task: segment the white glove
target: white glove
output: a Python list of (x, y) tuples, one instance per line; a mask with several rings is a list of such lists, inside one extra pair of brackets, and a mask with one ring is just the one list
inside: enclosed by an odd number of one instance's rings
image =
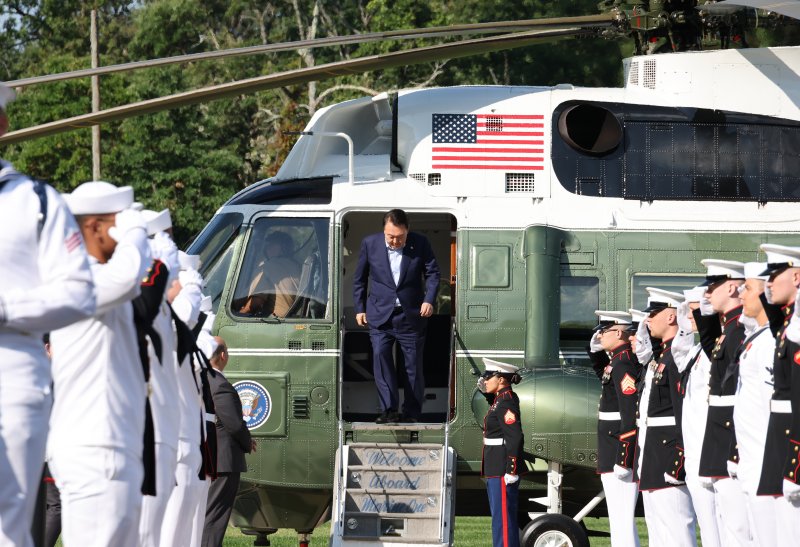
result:
[(784, 479), (783, 484), (783, 494), (786, 499), (792, 502), (800, 500), (800, 485)]
[(690, 311), (688, 302), (683, 302), (679, 304), (677, 311), (677, 322), (679, 329), (679, 334), (693, 333), (693, 330), (691, 322), (689, 318)]
[(116, 242), (121, 242), (123, 238), (130, 233), (134, 233), (138, 230), (143, 230), (146, 238), (146, 223), (140, 212), (131, 209), (127, 209), (120, 212), (115, 215), (115, 225), (109, 229), (109, 236), (113, 238)]
[(640, 364), (643, 366), (647, 365), (651, 360), (653, 353), (652, 344), (649, 332), (646, 325), (646, 321), (642, 320), (639, 324), (635, 335), (637, 344), (636, 353), (637, 358)]
[(700, 300), (700, 307), (701, 315), (706, 316), (716, 315), (718, 313), (714, 311), (709, 299), (704, 296)]
[(200, 266), (200, 255), (189, 255), (182, 251), (178, 251), (178, 258), (181, 269), (186, 270), (191, 269), (198, 270)]
[(179, 272), (178, 277), (180, 283), (183, 288), (189, 287), (193, 285), (202, 289), (204, 285), (204, 281), (201, 275), (195, 270), (186, 270)]
[(728, 460), (727, 461), (727, 469), (729, 476), (733, 479), (737, 479), (738, 477), (738, 464), (735, 462)]
[(201, 331), (205, 332), (210, 334), (212, 331), (216, 316), (213, 312), (206, 312), (206, 318), (202, 327), (201, 326)]
[(626, 480), (634, 474), (632, 469), (622, 467), (618, 465), (614, 465), (613, 472), (616, 477), (621, 480)]
[[(745, 337), (748, 337), (759, 328), (758, 321), (754, 318), (749, 317), (742, 313), (739, 319), (740, 325), (741, 323), (744, 328)], [(787, 331), (788, 334), (788, 328)]]
[(481, 377), (480, 377), (477, 382), (477, 388), (481, 393), (485, 393), (486, 391), (485, 378)]
[(709, 477), (699, 476), (698, 477), (698, 481), (701, 486), (709, 490), (713, 491), (713, 489), (714, 479)]
[(668, 484), (675, 485), (679, 485), (684, 484), (684, 482), (677, 479), (668, 473), (664, 473), (664, 479)]
[(800, 318), (800, 289), (798, 289), (795, 299), (795, 304), (793, 314), (796, 317)]
[(158, 232), (150, 241), (150, 247), (154, 258), (163, 262), (169, 271), (169, 276), (170, 280), (177, 279), (178, 272), (180, 271), (180, 265), (178, 255), (179, 251), (174, 242), (168, 234), (164, 232)]
[(504, 481), (506, 485), (510, 485), (515, 483), (519, 480), (519, 476), (517, 475), (513, 475), (506, 473), (504, 476)]
[(597, 352), (605, 350), (604, 349), (600, 342), (600, 331), (594, 333), (590, 340), (589, 345), (590, 350), (592, 353)]
[(198, 347), (204, 354), (209, 360), (211, 357), (218, 346), (218, 344), (214, 338), (208, 332), (202, 331), (198, 335), (196, 343)]

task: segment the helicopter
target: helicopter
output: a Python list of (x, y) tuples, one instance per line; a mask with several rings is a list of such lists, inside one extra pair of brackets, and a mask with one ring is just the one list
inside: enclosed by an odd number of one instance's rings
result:
[[(345, 479), (343, 448), (355, 444), (439, 445), (451, 463), (437, 508), (449, 527), (432, 544), (452, 542), (452, 515), (486, 514), (484, 487), (480, 477), (482, 422), (487, 403), (474, 387), (484, 357), (521, 365), (523, 380), (515, 389), (521, 399), (527, 471), (520, 487), (524, 546), (553, 533), (575, 545), (589, 545), (581, 519), (604, 514), (600, 484), (595, 474), (598, 383), (584, 356), (596, 309), (644, 308), (647, 285), (674, 290), (695, 286), (703, 276), (700, 259), (711, 256), (742, 261), (756, 260), (761, 242), (791, 244), (800, 224), (795, 204), (800, 200), (800, 48), (700, 50), (709, 35), (726, 47), (744, 32), (751, 12), (722, 2), (695, 9), (695, 2), (640, 2), (626, 10), (620, 2), (605, 2), (606, 15), (575, 21), (517, 23), (512, 34), (473, 39), (216, 86), (8, 133), (0, 142), (15, 142), (75, 127), (336, 74), (487, 51), (566, 36), (632, 34), (638, 54), (623, 61), (623, 88), (472, 86), (397, 91), (331, 105), (315, 112), (276, 175), (241, 191), (222, 206), (187, 251), (201, 256), (203, 275), (217, 315), (214, 331), (227, 341), (231, 360), (225, 373), (237, 387), (258, 452), (250, 457), (234, 510), (234, 523), (264, 544), (275, 529), (293, 528), (304, 542), (315, 527), (332, 517), (332, 544), (346, 544), (348, 526), (366, 521), (347, 517), (338, 483)], [(380, 228), (383, 212), (397, 206), (409, 212), (411, 229), (429, 238), (442, 270), (442, 285), (428, 329), (425, 356), (426, 397), (423, 425), (379, 428), (365, 425), (378, 414), (367, 332), (356, 324), (352, 298), (353, 273), (361, 239)], [(290, 253), (300, 271), (298, 288), (287, 311), (250, 313), (241, 304), (264, 261), (264, 239), (277, 231), (291, 238)], [(403, 544), (411, 513), (373, 506), (378, 536), (352, 536), (360, 545)], [(500, 25), (460, 29), (458, 33), (498, 32)]]

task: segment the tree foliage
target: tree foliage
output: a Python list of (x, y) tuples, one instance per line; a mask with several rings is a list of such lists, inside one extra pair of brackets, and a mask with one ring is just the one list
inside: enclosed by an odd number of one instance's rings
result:
[[(579, 85), (619, 85), (621, 56), (630, 54), (630, 45), (600, 39), (563, 41), (451, 61), (401, 67), (231, 98), (130, 119), (102, 126), (102, 179), (134, 186), (137, 198), (151, 209), (171, 208), (180, 242), (199, 230), (226, 199), (249, 184), (275, 173), (296, 139), (290, 132), (300, 130), (316, 110), (328, 104), (355, 97), (410, 87), (459, 84), (548, 85), (567, 82)], [(93, 0), (6, 0), (0, 4), (0, 46), (4, 52), (0, 65), (0, 81), (90, 67), (90, 9), (98, 10), (101, 65), (221, 49), (312, 38), (428, 26), (596, 13), (596, 0), (535, 1), (531, 0), (156, 0)], [(102, 76), (100, 83), (103, 108), (239, 79), (366, 55), (379, 54), (429, 43), (421, 40), (402, 42), (384, 41), (358, 45), (246, 56)], [(91, 178), (91, 131), (85, 129), (5, 147), (0, 154), (31, 175), (50, 181), (64, 192)], [(13, 128), (25, 127), (91, 111), (89, 79), (24, 88), (8, 110)]]

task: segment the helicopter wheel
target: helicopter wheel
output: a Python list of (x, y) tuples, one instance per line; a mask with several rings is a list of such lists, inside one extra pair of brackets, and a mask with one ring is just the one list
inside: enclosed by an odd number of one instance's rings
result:
[(570, 517), (560, 514), (546, 514), (531, 521), (523, 528), (520, 544), (524, 547), (589, 547), (589, 540), (584, 528)]

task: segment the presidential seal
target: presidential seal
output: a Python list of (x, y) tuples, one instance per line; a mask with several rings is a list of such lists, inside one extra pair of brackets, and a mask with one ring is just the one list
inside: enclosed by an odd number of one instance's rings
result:
[(240, 381), (233, 385), (237, 392), (242, 403), (243, 415), (243, 419), (247, 427), (251, 430), (260, 427), (268, 418), (271, 412), (271, 399), (269, 393), (263, 386), (256, 382), (250, 381)]

